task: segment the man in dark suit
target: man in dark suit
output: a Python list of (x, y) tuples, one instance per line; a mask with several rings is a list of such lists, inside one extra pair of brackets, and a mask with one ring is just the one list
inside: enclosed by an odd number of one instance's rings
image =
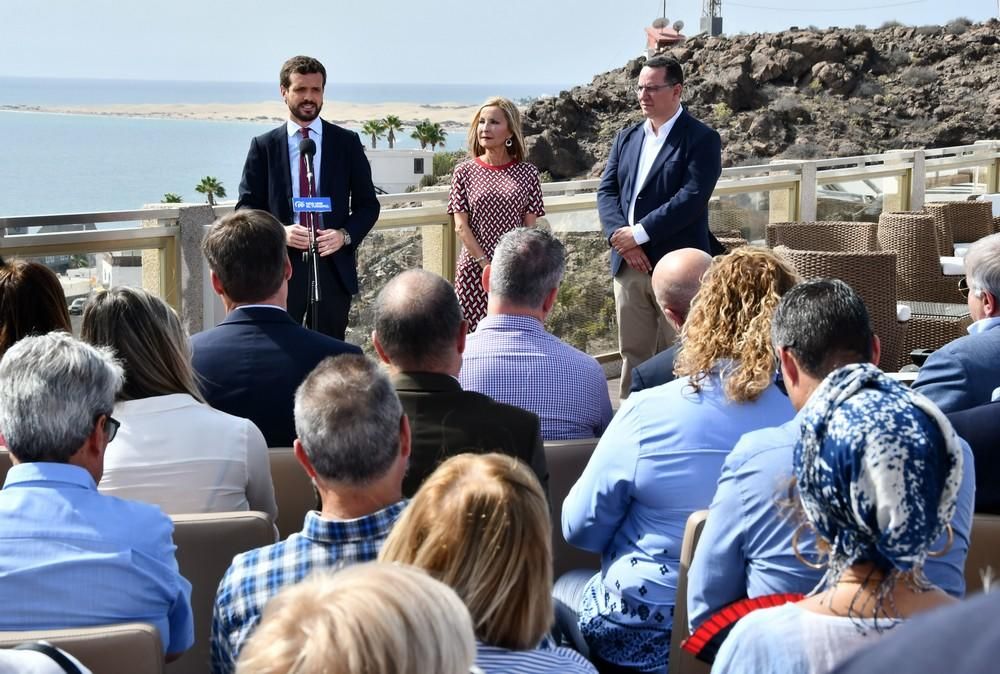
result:
[(211, 270), (211, 283), (228, 312), (226, 319), (216, 327), (194, 335), (191, 339), (193, 365), (199, 377), (200, 387), (207, 402), (216, 409), (254, 421), (271, 447), (290, 447), (296, 436), (293, 413), (295, 391), (312, 369), (324, 358), (344, 353), (361, 353), (359, 348), (328, 336), (305, 329), (292, 320), (285, 308), (292, 269), (285, 243), (285, 229), (273, 216), (261, 210), (240, 210), (216, 220), (201, 245)]
[(375, 327), (372, 338), (376, 351), (392, 372), (392, 381), (409, 419), (412, 434), (410, 464), (403, 486), (404, 495), (411, 496), (440, 463), (449, 457), (464, 452), (499, 452), (519, 458), (531, 467), (548, 494), (548, 476), (538, 416), (520, 408), (496, 402), (483, 394), (463, 390), (457, 379), (462, 363), (467, 327), (452, 286), (440, 276), (418, 269), (404, 272), (389, 282), (378, 296), (375, 309)]
[(613, 143), (597, 194), (598, 208), (604, 235), (612, 248), (611, 259), (622, 359), (621, 398), (629, 396), (631, 370), (671, 342), (674, 334), (657, 305), (651, 289), (650, 273), (661, 257), (671, 250), (689, 247), (712, 253), (706, 206), (721, 172), (721, 143), (719, 134), (688, 114), (680, 104), (684, 78), (680, 64), (672, 58), (659, 56), (649, 59), (640, 73), (636, 89), (645, 121), (620, 131)]
[[(297, 55), (286, 62), (280, 71), (280, 91), (289, 109), (289, 121), (276, 129), (254, 138), (247, 156), (239, 189), (237, 208), (252, 208), (268, 211), (284, 224), (293, 272), (289, 285), (288, 313), (299, 322), (307, 310), (309, 266), (302, 255), (309, 247), (309, 222), (316, 223), (319, 255), (318, 276), (322, 297), (318, 313), (317, 330), (341, 340), (345, 336), (352, 295), (359, 291), (355, 256), (358, 246), (377, 221), (380, 210), (371, 177), (371, 169), (357, 134), (320, 119), (326, 80), (326, 69), (317, 59)], [(332, 198), (332, 212), (293, 214), (292, 199), (302, 196), (308, 182), (299, 150), (299, 143), (306, 138), (315, 140), (316, 148), (312, 195)]]
[[(669, 252), (656, 264), (652, 276), (652, 286), (655, 298), (665, 317), (679, 335), (690, 309), (691, 302), (700, 287), (702, 278), (712, 262), (712, 257), (704, 251), (693, 248), (685, 248)], [(638, 366), (632, 371), (631, 392), (635, 392), (674, 380), (674, 361), (681, 345), (679, 341)]]
[(974, 458), (976, 483), (975, 502), (975, 512), (1000, 515), (1000, 400), (947, 415), (958, 435), (970, 445)]
[(971, 408), (991, 401), (1000, 384), (1000, 234), (994, 234), (977, 240), (969, 249), (964, 259), (966, 281), (962, 289), (966, 295), (970, 314), (974, 322), (968, 329), (969, 334), (954, 340), (931, 354), (919, 371), (912, 387), (929, 398), (945, 412), (949, 413)]

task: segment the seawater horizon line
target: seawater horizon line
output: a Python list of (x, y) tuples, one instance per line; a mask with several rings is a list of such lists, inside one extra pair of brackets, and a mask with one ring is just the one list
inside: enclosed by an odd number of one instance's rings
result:
[[(267, 80), (214, 80), (192, 79), (94, 77), (33, 76), (16, 75), (0, 73), (0, 79), (10, 79), (30, 81), (89, 81), (112, 82), (131, 82), (193, 84), (247, 84), (273, 86), (278, 83)], [(353, 86), (390, 86), (394, 85), (417, 86), (439, 86), (478, 87), (487, 86), (480, 82), (410, 82), (388, 81), (384, 82), (366, 81), (341, 81), (328, 78), (327, 86), (339, 84)], [(496, 87), (513, 86), (560, 86), (564, 87), (573, 86), (565, 83), (547, 82), (498, 82), (489, 84)]]

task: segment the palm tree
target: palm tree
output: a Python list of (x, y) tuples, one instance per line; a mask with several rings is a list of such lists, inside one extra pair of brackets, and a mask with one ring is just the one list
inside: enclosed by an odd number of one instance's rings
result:
[(432, 123), (428, 130), (429, 132), (428, 143), (432, 152), (437, 144), (443, 149), (445, 148), (447, 135), (440, 123)]
[(206, 195), (209, 206), (215, 206), (214, 197), (222, 198), (226, 197), (226, 191), (222, 184), (217, 178), (210, 176), (205, 176), (195, 189), (198, 192)]
[(426, 149), (429, 143), (433, 151), (436, 144), (441, 141), (444, 133), (439, 124), (430, 122), (429, 118), (415, 125), (415, 130), (411, 133), (411, 137), (417, 140), (420, 144), (422, 149)]
[(183, 200), (181, 196), (175, 193), (165, 193), (161, 199), (161, 203), (182, 203)]
[(387, 128), (383, 120), (374, 119), (365, 122), (362, 128), (363, 133), (370, 135), (371, 139), (371, 145), (372, 149), (376, 149), (378, 139), (384, 137)]
[(381, 121), (388, 132), (387, 140), (389, 145), (389, 149), (393, 149), (396, 138), (394, 131), (402, 131), (403, 127), (401, 119), (397, 116), (393, 115), (388, 115)]

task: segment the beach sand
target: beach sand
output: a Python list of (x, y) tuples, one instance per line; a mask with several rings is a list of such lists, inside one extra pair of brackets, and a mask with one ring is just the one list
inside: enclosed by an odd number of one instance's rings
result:
[[(154, 118), (229, 121), (266, 122), (281, 122), (287, 118), (287, 107), (280, 101), (257, 103), (215, 104), (123, 104), (92, 106), (44, 106), (10, 105), (0, 106), (0, 110), (89, 115), (103, 115)], [(405, 126), (412, 126), (425, 119), (439, 123), (446, 127), (467, 127), (478, 106), (449, 103), (425, 104), (398, 102), (364, 104), (327, 100), (323, 107), (322, 117), (328, 121), (341, 125), (360, 126), (367, 120), (384, 118), (389, 115), (397, 115)]]

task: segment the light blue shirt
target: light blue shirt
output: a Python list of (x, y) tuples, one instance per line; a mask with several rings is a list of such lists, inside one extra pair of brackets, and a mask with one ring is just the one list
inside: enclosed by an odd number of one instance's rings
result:
[(603, 585), (607, 592), (625, 599), (629, 605), (672, 606), (675, 598), (680, 551), (686, 522), (692, 512), (708, 507), (724, 460), (743, 433), (783, 422), (795, 415), (790, 402), (773, 383), (754, 402), (734, 403), (725, 398), (719, 378), (714, 375), (702, 383), (702, 391), (696, 392), (688, 385), (688, 376), (629, 396), (597, 445), (591, 460), (565, 500), (562, 513), (562, 531), (569, 544), (602, 554)]
[(486, 674), (596, 674), (597, 670), (583, 655), (571, 649), (562, 647), (554, 648), (541, 647), (529, 650), (513, 650), (477, 642), (476, 665)]
[[(298, 123), (288, 120), (286, 124), (286, 130), (288, 141), (289, 163), (293, 199), (302, 196), (299, 189), (300, 173), (300, 158), (299, 145), (303, 139), (302, 128)], [(308, 126), (309, 130), (309, 138), (315, 141), (316, 151), (313, 157), (313, 184), (316, 191), (315, 196), (332, 196), (321, 194), (320, 189), (320, 172), (322, 160), (322, 120), (317, 116)], [(299, 213), (293, 213), (293, 219), (295, 223), (299, 223)]]
[(970, 334), (980, 334), (997, 327), (1000, 327), (1000, 316), (993, 316), (981, 319), (974, 322), (968, 326), (967, 331)]
[(39, 630), (89, 626), (138, 621), (156, 625), (167, 653), (182, 653), (194, 643), (189, 582), (179, 574), (172, 537), (173, 523), (155, 506), (100, 494), (91, 475), (81, 467), (56, 463), (26, 463), (11, 467), (0, 496), (0, 630)]
[[(810, 569), (796, 559), (790, 546), (795, 526), (784, 519), (779, 502), (788, 501), (788, 490), (793, 474), (793, 451), (800, 434), (800, 420), (797, 416), (781, 426), (754, 431), (742, 437), (723, 465), (718, 487), (689, 572), (688, 583), (688, 612), (690, 624), (696, 626), (727, 605), (746, 596), (751, 598), (779, 593), (809, 593), (821, 579), (822, 571)], [(950, 550), (941, 558), (927, 558), (925, 572), (929, 580), (953, 596), (962, 597), (965, 591), (963, 570), (968, 547), (974, 505), (975, 477), (972, 453), (967, 443), (962, 442), (965, 469), (953, 521), (954, 541)], [(815, 538), (811, 530), (805, 528), (798, 541), (800, 551), (807, 560), (816, 560)], [(932, 549), (941, 550), (946, 542), (944, 536)]]

